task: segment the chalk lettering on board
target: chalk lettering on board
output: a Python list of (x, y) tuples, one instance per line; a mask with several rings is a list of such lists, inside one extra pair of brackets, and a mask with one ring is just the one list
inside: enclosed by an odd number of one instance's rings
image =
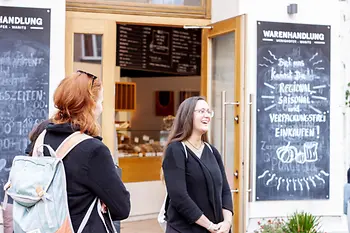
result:
[[(257, 105), (256, 112), (257, 116), (256, 177), (256, 200), (292, 200), (315, 199), (329, 199), (329, 143), (330, 67), (330, 26), (258, 22), (257, 85)], [(289, 28), (291, 32), (286, 33), (285, 28)]]
[[(7, 182), (9, 172), (11, 169), (12, 161), (15, 156), (24, 155), (29, 142), (28, 135), (35, 125), (48, 118), (49, 92), (50, 52), (50, 9), (7, 7), (0, 7), (0, 21), (7, 27), (0, 27), (0, 42), (2, 46), (0, 48), (0, 159), (0, 186)], [(1, 189), (0, 196), (4, 196), (3, 189)]]

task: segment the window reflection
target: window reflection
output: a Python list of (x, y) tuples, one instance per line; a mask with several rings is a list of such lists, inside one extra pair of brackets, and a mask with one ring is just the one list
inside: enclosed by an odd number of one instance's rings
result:
[(151, 3), (154, 4), (158, 4), (173, 5), (180, 5), (178, 6), (184, 5), (184, 0), (151, 0)]
[(101, 61), (102, 51), (102, 35), (88, 34), (75, 34), (74, 37), (75, 48), (74, 49), (74, 61)]

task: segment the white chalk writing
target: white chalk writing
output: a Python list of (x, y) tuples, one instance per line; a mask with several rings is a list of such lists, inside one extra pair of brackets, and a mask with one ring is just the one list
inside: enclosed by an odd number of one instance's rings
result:
[(285, 113), (281, 114), (271, 113), (269, 114), (270, 122), (273, 123), (280, 123), (299, 122), (326, 122), (326, 115), (320, 114), (289, 114)]
[(288, 128), (276, 128), (275, 131), (275, 136), (276, 138), (281, 137), (315, 137), (316, 133), (315, 128), (290, 128), (286, 127)]
[(45, 59), (42, 57), (34, 57), (33, 53), (31, 56), (26, 56), (22, 54), (16, 54), (16, 56), (15, 57), (11, 57), (10, 55), (5, 53), (5, 55), (1, 56), (0, 57), (0, 66), (8, 66), (17, 68), (18, 67), (35, 67), (44, 64)]
[(263, 29), (263, 33), (264, 37), (271, 38), (293, 39), (314, 40), (319, 40), (323, 41), (324, 39), (324, 34), (322, 33), (316, 33), (300, 32), (282, 31), (264, 30)]
[(288, 84), (280, 83), (279, 88), (279, 90), (280, 94), (289, 93), (311, 93), (311, 85), (309, 84), (296, 84), (298, 83)]
[(19, 101), (28, 101), (43, 100), (43, 94), (44, 94), (43, 90), (27, 90), (23, 91), (0, 91), (0, 100), (4, 100), (6, 101), (10, 100)]
[(11, 24), (28, 25), (32, 25), (41, 26), (43, 25), (43, 21), (42, 18), (30, 17), (25, 17), (7, 16), (0, 16), (0, 24)]

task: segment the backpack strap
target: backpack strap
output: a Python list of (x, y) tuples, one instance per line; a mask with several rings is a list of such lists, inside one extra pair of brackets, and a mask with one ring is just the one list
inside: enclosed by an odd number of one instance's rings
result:
[(214, 153), (212, 148), (209, 143), (205, 142), (204, 142), (206, 146), (210, 149), (212, 153)]
[(56, 150), (56, 156), (61, 159), (62, 159), (76, 146), (84, 140), (92, 138), (92, 137), (86, 134), (80, 133), (82, 132), (77, 131), (68, 136), (59, 146)]
[(82, 233), (82, 232), (86, 225), (90, 217), (93, 210), (94, 206), (98, 200), (99, 199), (95, 198), (90, 206), (81, 223), (78, 229), (77, 233)]
[(46, 133), (46, 129), (41, 133), (40, 133), (35, 142), (33, 148), (32, 155), (33, 157), (37, 157), (38, 155), (38, 150), (41, 144), (42, 146), (44, 142), (44, 138)]
[[(34, 157), (38, 157), (38, 156), (43, 154), (44, 147), (46, 147), (49, 151), (51, 156), (55, 156), (55, 151), (53, 150), (51, 146), (44, 144), (44, 138), (46, 134), (46, 128), (38, 137), (35, 142), (32, 153), (33, 158)], [(40, 149), (40, 154), (38, 153), (39, 151)]]
[(185, 155), (186, 159), (188, 159), (188, 155), (185, 143), (183, 142), (181, 142), (184, 148)]
[(62, 159), (77, 145), (81, 142), (87, 139), (92, 138), (91, 136), (84, 134), (78, 131), (75, 132), (68, 136), (59, 146), (56, 150), (56, 152), (54, 151), (50, 145), (44, 144), (44, 139), (46, 134), (46, 130), (44, 130), (38, 137), (34, 145), (32, 156), (35, 157), (39, 156), (38, 151), (39, 153), (39, 149), (43, 151), (43, 147), (46, 147), (49, 151), (51, 155), (51, 156), (55, 156), (61, 159)]
[[(184, 152), (185, 152), (186, 159), (188, 159), (188, 154), (185, 143), (183, 142), (181, 142), (184, 148)], [(212, 148), (209, 143), (205, 142), (203, 143), (209, 148), (212, 153), (214, 153)]]

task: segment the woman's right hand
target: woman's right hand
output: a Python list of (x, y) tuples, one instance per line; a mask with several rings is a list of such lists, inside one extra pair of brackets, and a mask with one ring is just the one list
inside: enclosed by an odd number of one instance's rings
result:
[(196, 224), (200, 225), (202, 227), (211, 233), (215, 233), (219, 231), (220, 225), (214, 223), (209, 220), (206, 216), (202, 214), (202, 215), (196, 222)]
[(214, 233), (215, 233), (219, 230), (220, 226), (217, 224), (212, 224), (210, 228), (211, 229), (208, 229), (209, 232)]

